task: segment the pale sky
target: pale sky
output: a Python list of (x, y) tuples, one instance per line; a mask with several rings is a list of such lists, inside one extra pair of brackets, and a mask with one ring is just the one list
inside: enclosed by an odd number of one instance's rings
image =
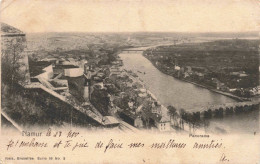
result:
[(260, 0), (136, 0), (132, 1), (128, 0), (3, 0), (1, 7), (1, 21), (18, 28), (25, 32), (114, 32), (128, 32), (145, 31), (190, 32), (230, 32), (253, 31), (259, 31), (260, 23)]

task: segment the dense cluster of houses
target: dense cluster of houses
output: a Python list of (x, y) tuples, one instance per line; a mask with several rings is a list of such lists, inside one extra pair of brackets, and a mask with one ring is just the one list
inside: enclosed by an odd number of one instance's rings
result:
[(113, 65), (110, 70), (110, 76), (104, 80), (104, 86), (108, 87), (107, 92), (109, 93), (110, 101), (110, 106), (115, 109), (119, 116), (126, 122), (138, 128), (155, 128), (161, 131), (172, 131), (171, 125), (170, 118), (167, 111), (169, 111), (164, 106), (160, 104), (154, 95), (148, 90), (145, 87), (138, 77), (134, 72), (122, 69), (120, 60), (117, 61), (113, 63)]

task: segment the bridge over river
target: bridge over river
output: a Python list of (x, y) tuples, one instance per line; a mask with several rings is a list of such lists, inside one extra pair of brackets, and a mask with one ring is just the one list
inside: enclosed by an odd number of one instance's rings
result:
[(223, 109), (224, 113), (226, 109), (227, 110), (235, 110), (235, 108), (237, 108), (241, 107), (246, 110), (248, 108), (246, 108), (247, 106), (258, 105), (260, 102), (257, 100), (253, 101), (239, 102), (224, 103), (226, 104), (212, 105), (204, 106), (200, 107), (188, 108), (187, 111), (201, 112), (206, 111), (210, 109), (213, 111), (216, 110)]
[[(123, 53), (131, 53), (138, 52), (142, 52), (146, 50), (151, 49), (151, 51), (154, 47), (155, 48), (159, 46), (163, 46), (172, 45), (175, 43), (164, 43), (166, 44), (153, 45), (141, 47), (138, 47), (130, 48), (122, 50)], [(159, 52), (170, 52), (168, 51), (156, 51)]]
[[(143, 49), (125, 49), (121, 51), (124, 53), (135, 53), (142, 52), (145, 50)], [(171, 51), (156, 51), (156, 53), (171, 53)], [(154, 51), (152, 50), (147, 50), (150, 51)]]

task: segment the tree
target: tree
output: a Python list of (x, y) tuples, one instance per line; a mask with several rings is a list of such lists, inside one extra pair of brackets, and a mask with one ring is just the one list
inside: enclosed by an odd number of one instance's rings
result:
[(145, 127), (148, 129), (150, 126), (150, 122), (149, 111), (148, 113), (147, 109), (145, 109), (141, 111), (141, 115), (142, 119), (145, 121)]
[(110, 102), (110, 99), (109, 99), (107, 91), (103, 89), (98, 89), (96, 87), (91, 95), (91, 102), (95, 108), (97, 108), (102, 115), (108, 115), (109, 106)]
[(3, 38), (3, 40), (1, 44), (2, 45), (1, 54), (1, 60), (2, 67), (1, 65), (2, 73), (2, 82), (10, 86), (11, 89), (13, 89), (15, 84), (21, 81), (25, 80), (25, 74), (26, 72), (21, 73), (21, 67), (24, 66), (25, 63), (21, 62), (21, 61), (24, 57), (23, 53), (25, 46), (25, 39), (26, 38), (18, 36), (20, 37), (13, 37)]
[(186, 117), (187, 113), (184, 109), (180, 109), (180, 115), (182, 119), (186, 120)]
[(180, 109), (180, 113), (181, 119), (180, 120), (181, 126), (184, 130), (184, 120), (188, 121), (187, 120), (187, 113), (184, 109)]
[(170, 106), (167, 107), (168, 111), (168, 113), (170, 116), (170, 122), (172, 122), (172, 117), (175, 121), (175, 116), (177, 115), (177, 111), (176, 108), (170, 105)]

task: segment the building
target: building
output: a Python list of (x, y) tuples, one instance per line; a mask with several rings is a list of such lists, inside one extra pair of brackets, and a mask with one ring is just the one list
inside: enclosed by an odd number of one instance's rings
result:
[(219, 90), (219, 89), (224, 88), (225, 88), (225, 87), (224, 83), (220, 82), (217, 78), (212, 78), (212, 81), (215, 86), (215, 88)]
[(129, 101), (128, 103), (128, 107), (131, 109), (133, 109), (134, 105), (134, 102), (133, 101)]
[(234, 92), (238, 89), (234, 88), (231, 88), (230, 87), (229, 92)]
[(106, 127), (110, 127), (111, 128), (116, 127), (120, 124), (119, 123), (117, 119), (111, 116), (106, 116), (102, 118), (102, 121)]
[(50, 62), (54, 65), (59, 64), (59, 62), (60, 62), (58, 58), (52, 57), (48, 57), (50, 58), (45, 58), (40, 61), (46, 61)]
[(78, 77), (83, 75), (84, 71), (84, 69), (80, 68), (67, 68), (69, 69), (64, 69), (64, 75), (68, 77)]
[(143, 125), (143, 121), (140, 116), (132, 113), (128, 111), (124, 110), (125, 111), (121, 111), (120, 110), (119, 115), (123, 120), (124, 121), (128, 123), (133, 126), (137, 127), (138, 128), (142, 128), (144, 124)]
[(83, 59), (80, 61), (79, 62), (79, 67), (85, 69), (85, 65), (89, 62), (87, 60)]
[(85, 101), (89, 99), (90, 91), (90, 82), (84, 77), (86, 76), (80, 76), (76, 77), (69, 77), (67, 78), (68, 80), (69, 91), (71, 95), (75, 96), (79, 101)]
[(137, 116), (134, 121), (134, 126), (138, 128), (143, 128), (143, 121), (140, 116)]
[(244, 72), (246, 71), (241, 71), (237, 72), (231, 72), (230, 75), (240, 77), (247, 77), (248, 75)]
[(163, 116), (161, 118), (156, 121), (155, 120), (155, 125), (159, 130), (160, 131), (170, 131), (171, 130), (170, 121), (170, 120)]
[(251, 96), (259, 95), (260, 93), (260, 86), (256, 86), (258, 87), (255, 87), (251, 89), (250, 88), (250, 92), (249, 90)]
[(68, 63), (72, 65), (79, 66), (80, 64), (80, 62), (75, 60), (74, 58), (68, 58), (66, 59), (70, 62)]
[(143, 109), (143, 105), (141, 105), (137, 108), (136, 108), (135, 112), (138, 113), (140, 113)]
[(91, 59), (87, 61), (84, 65), (84, 71), (86, 72), (90, 71), (94, 71), (95, 67), (96, 67), (96, 63), (95, 59)]
[(178, 66), (174, 66), (174, 70), (180, 71), (181, 68)]
[(197, 77), (197, 78), (201, 80), (204, 79), (204, 73), (199, 72), (195, 72), (195, 74)]
[(188, 72), (184, 72), (183, 77), (186, 78), (190, 76)]
[(195, 72), (195, 73), (198, 77), (203, 78), (204, 77), (204, 73), (199, 72)]
[(192, 68), (189, 66), (187, 66), (183, 69), (188, 73), (192, 73)]
[(162, 111), (162, 108), (161, 110), (162, 106), (160, 104), (159, 106), (157, 102), (153, 102), (151, 111), (154, 115), (155, 114), (161, 115)]
[(65, 71), (65, 69), (78, 68), (77, 66), (71, 65), (66, 65), (56, 64), (54, 68), (53, 67), (54, 75), (59, 75), (60, 74), (64, 75), (65, 73), (64, 69)]

